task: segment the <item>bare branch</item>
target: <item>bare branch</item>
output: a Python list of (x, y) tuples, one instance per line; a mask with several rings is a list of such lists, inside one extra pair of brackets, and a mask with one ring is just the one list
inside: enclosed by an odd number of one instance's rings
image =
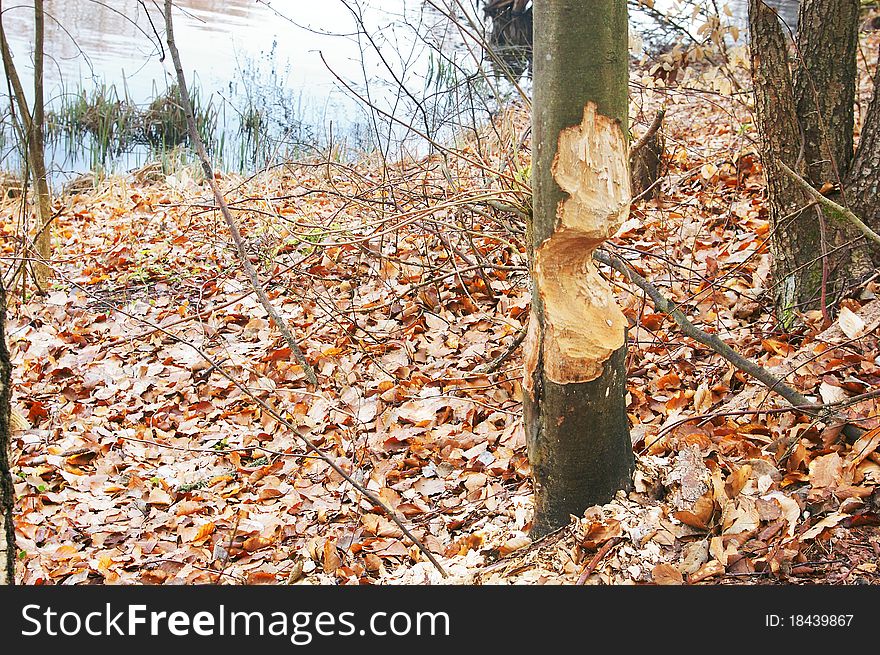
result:
[[(264, 307), (284, 334), (294, 353), (313, 383), (317, 384), (317, 378), (305, 360), (297, 345), (272, 306), (260, 284), (257, 274), (247, 255), (243, 241), (213, 174), (212, 168), (203, 144), (196, 128), (191, 104), (185, 83), (185, 79), (179, 54), (174, 39), (172, 17), (172, 0), (165, 0), (164, 7), (167, 45), (173, 61), (190, 134), (216, 200), (231, 232), (243, 264), (254, 288)], [(260, 399), (248, 394), (270, 414), (302, 441), (308, 450), (321, 458), (338, 474), (375, 505), (381, 508), (437, 569), (443, 576), (447, 576), (446, 572), (427, 547), (409, 531), (402, 519), (385, 503), (376, 495), (372, 493), (350, 475), (328, 455), (322, 451), (307, 438), (299, 434), (294, 427), (276, 410)], [(193, 345), (182, 341), (197, 350), (201, 356), (208, 361), (213, 361)], [(236, 385), (243, 388), (236, 380)]]
[(595, 251), (593, 255), (594, 259), (609, 266), (623, 275), (647, 294), (657, 310), (666, 314), (672, 318), (685, 335), (710, 348), (732, 364), (784, 398), (788, 402), (808, 415), (844, 423), (843, 432), (848, 439), (856, 439), (864, 431), (848, 423), (847, 418), (828, 411), (827, 407), (820, 403), (816, 403), (789, 386), (785, 382), (763, 367), (733, 350), (726, 342), (716, 335), (707, 333), (696, 326), (668, 299), (653, 285), (638, 273), (623, 259), (607, 252)]
[(809, 195), (816, 201), (829, 217), (844, 223), (848, 222), (855, 226), (868, 238), (880, 245), (880, 236), (875, 232), (850, 210), (825, 196), (816, 189), (806, 180), (780, 160), (778, 163), (783, 172), (794, 181)]
[(216, 202), (229, 229), (241, 262), (249, 280), (261, 304), (283, 336), (297, 362), (301, 366), (308, 381), (317, 386), (317, 377), (283, 319), (271, 303), (261, 284), (256, 270), (250, 261), (241, 234), (215, 178), (213, 169), (195, 123), (194, 114), (179, 54), (174, 39), (171, 11), (171, 0), (165, 0), (166, 39), (175, 69), (182, 103), (185, 112), (189, 134), (201, 163), (205, 175), (215, 197)]

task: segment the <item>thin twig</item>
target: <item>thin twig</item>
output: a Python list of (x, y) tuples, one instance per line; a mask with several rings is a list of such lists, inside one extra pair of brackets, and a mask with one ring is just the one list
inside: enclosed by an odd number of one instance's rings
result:
[(235, 522), (232, 529), (227, 547), (225, 550), (221, 568), (218, 572), (215, 580), (215, 584), (219, 584), (221, 579), (225, 572), (230, 558), (232, 547), (238, 528), (242, 514), (242, 510), (236, 513)]
[(213, 192), (215, 200), (230, 231), (241, 262), (252, 286), (261, 304), (283, 336), (297, 362), (302, 368), (306, 379), (315, 386), (318, 382), (316, 373), (306, 359), (299, 345), (272, 304), (261, 284), (256, 270), (250, 261), (243, 239), (216, 180), (213, 169), (195, 123), (194, 114), (179, 53), (174, 38), (171, 10), (172, 6), (171, 0), (165, 0), (166, 39), (176, 73), (181, 99), (186, 118), (190, 138), (195, 148), (207, 180)]
[[(211, 314), (243, 300), (255, 292), (254, 288), (236, 296), (231, 299), (220, 304), (209, 307), (197, 313), (163, 325), (165, 329), (196, 320), (203, 320), (211, 315)], [(297, 262), (275, 272), (270, 278), (266, 280), (265, 284), (269, 284), (282, 275), (302, 264), (311, 254)], [(144, 338), (153, 334), (156, 330), (150, 330), (128, 337), (120, 337), (120, 341), (122, 338), (134, 340)]]
[(38, 239), (64, 211), (65, 207), (62, 207), (40, 226), (33, 238), (31, 239), (25, 234), (23, 238), (25, 242), (25, 249), (32, 252), (37, 256), (32, 259), (22, 257), (17, 267), (9, 278), (9, 287), (14, 286), (18, 276), (26, 264), (30, 261), (44, 262), (35, 246)]
[(789, 386), (782, 380), (755, 362), (739, 354), (717, 335), (709, 334), (696, 326), (668, 299), (653, 285), (634, 270), (630, 264), (621, 258), (604, 251), (593, 252), (594, 259), (609, 266), (625, 276), (649, 296), (657, 310), (670, 316), (685, 335), (710, 348), (732, 364), (781, 396), (793, 406), (798, 407), (806, 414), (816, 417), (831, 419), (844, 424), (843, 433), (849, 439), (857, 439), (864, 431), (860, 428), (850, 424), (847, 418), (831, 412), (822, 403), (816, 403)]
[(170, 331), (143, 318), (136, 316), (93, 294), (88, 289), (72, 280), (68, 280), (70, 284), (97, 302), (130, 319), (151, 327), (156, 332), (163, 334), (175, 342), (190, 348), (223, 377), (234, 385), (239, 391), (261, 407), (264, 412), (271, 416), (305, 446), (307, 451), (319, 457), (335, 472), (372, 503), (386, 514), (416, 546), (444, 577), (448, 575), (434, 556), (420, 540), (415, 537), (395, 511), (375, 494), (357, 481), (330, 456), (319, 449), (312, 440), (299, 432), (297, 427), (284, 417), (281, 412), (264, 400), (255, 395), (245, 384), (235, 378), (222, 367), (221, 363), (215, 360), (200, 347)]
[[(178, 446), (160, 443), (160, 442), (119, 435), (117, 439), (145, 444), (167, 449), (192, 453), (206, 453), (222, 455), (240, 452), (248, 452), (257, 451), (279, 457), (286, 457), (304, 459), (323, 459), (315, 455), (311, 455), (300, 453), (290, 453), (272, 450), (259, 446), (249, 446), (234, 448), (198, 448)], [(66, 457), (78, 453), (65, 453)], [(92, 452), (87, 447), (82, 452)]]
[(640, 454), (644, 454), (650, 447), (664, 435), (670, 432), (676, 428), (687, 423), (696, 421), (702, 424), (720, 417), (758, 416), (763, 415), (769, 415), (793, 412), (801, 412), (815, 409), (815, 404), (804, 406), (791, 405), (787, 407), (777, 407), (752, 410), (734, 410), (718, 411), (690, 416), (677, 420), (662, 427), (656, 434), (652, 443), (645, 447)]
[(642, 137), (634, 144), (630, 150), (630, 156), (631, 158), (649, 142), (649, 141), (659, 130), (666, 112), (666, 108), (660, 108), (648, 129)]
[(523, 341), (527, 333), (527, 326), (522, 326), (514, 339), (505, 351), (494, 360), (487, 365), (481, 372), (486, 374), (493, 373), (498, 370), (501, 365), (512, 355)]
[(499, 211), (516, 214), (516, 215), (523, 219), (529, 219), (530, 217), (529, 213), (518, 207), (495, 200), (490, 199), (485, 201), (485, 204)]
[(622, 541), (622, 537), (614, 537), (605, 542), (588, 564), (584, 566), (575, 585), (584, 585), (586, 581), (596, 568), (601, 561), (608, 553), (611, 549)]

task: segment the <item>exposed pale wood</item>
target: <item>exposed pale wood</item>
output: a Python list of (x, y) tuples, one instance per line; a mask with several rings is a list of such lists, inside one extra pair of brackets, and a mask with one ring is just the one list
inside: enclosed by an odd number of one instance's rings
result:
[(564, 524), (590, 506), (609, 501), (617, 491), (630, 488), (633, 457), (626, 411), (625, 322), (606, 283), (599, 278), (589, 253), (611, 235), (628, 210), (630, 198), (627, 146), (628, 104), (627, 0), (534, 0), (534, 82), (532, 124), (532, 165), (533, 211), (528, 224), (528, 244), (532, 275), (532, 304), (523, 354), (525, 367), (523, 403), (524, 425), (535, 486), (535, 514), (530, 535), (539, 537)]
[[(626, 138), (617, 122), (598, 113), (595, 103), (589, 102), (585, 108), (581, 123), (560, 132), (552, 170), (554, 179), (567, 196), (557, 207), (557, 229), (536, 249), (533, 276), (535, 289), (540, 294), (545, 313), (544, 322), (543, 365), (546, 378), (557, 384), (587, 382), (598, 378), (611, 354), (624, 345), (627, 321), (615, 300), (611, 287), (599, 274), (591, 258), (592, 252), (616, 231), (628, 215), (630, 196)], [(526, 386), (529, 390), (534, 375), (527, 371)]]

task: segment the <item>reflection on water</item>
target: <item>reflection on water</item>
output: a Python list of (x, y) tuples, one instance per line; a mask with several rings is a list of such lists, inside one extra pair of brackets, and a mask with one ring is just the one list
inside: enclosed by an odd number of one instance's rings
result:
[[(437, 83), (456, 90), (464, 74), (454, 53), (463, 50), (465, 59), (471, 58), (458, 33), (434, 7), (448, 5), (447, 0), (323, 0), (175, 0), (175, 32), (188, 77), (216, 106), (225, 147), (242, 150), (242, 126), (259, 126), (263, 138), (326, 145), (332, 134), (362, 148), (390, 141), (392, 131), (377, 132), (362, 104), (343, 88), (340, 78), (386, 110), (399, 110), (408, 100), (391, 81), (402, 78), (415, 95), (438, 92)], [(112, 83), (121, 97), (143, 106), (165, 91), (175, 77), (169, 58), (164, 56), (161, 4), (136, 0), (46, 0), (46, 97), (54, 103), (71, 98), (79, 89)], [(31, 70), (32, 0), (20, 0), (4, 7), (3, 18), (16, 60), (26, 78)], [(55, 163), (65, 168), (82, 170), (94, 164), (60, 145)], [(797, 0), (768, 0), (792, 27), (796, 23)], [(728, 0), (735, 22), (746, 25), (747, 0)], [(482, 16), (482, 0), (461, 0), (477, 22)], [(134, 165), (151, 153), (137, 148), (122, 165)], [(443, 120), (434, 116), (419, 128), (434, 134)], [(676, 0), (657, 0), (655, 6), (673, 5)], [(426, 44), (425, 35), (433, 35), (433, 45)], [(284, 154), (273, 142), (268, 149)], [(373, 37), (373, 44), (363, 36), (366, 31)], [(379, 58), (373, 46), (383, 49)]]
[[(358, 23), (344, 2), (337, 0), (314, 2), (299, 0), (176, 0), (175, 27), (183, 60), (190, 69), (198, 71), (201, 78), (217, 82), (232, 79), (245, 60), (274, 52), (278, 66), (291, 65), (291, 83), (318, 97), (338, 86), (321, 59), (321, 54), (335, 70), (349, 74), (358, 64), (359, 51), (356, 39), (332, 36), (336, 34), (354, 34)], [(46, 51), (53, 60), (46, 68), (49, 83), (93, 77), (108, 82), (126, 80), (134, 99), (142, 103), (153, 90), (154, 82), (172, 74), (169, 61), (162, 63), (162, 17), (155, 4), (136, 0), (46, 0)], [(360, 0), (364, 22), (378, 35), (399, 21), (414, 23), (423, 19), (424, 4), (410, 0)], [(32, 0), (20, 0), (4, 9), (4, 19), (14, 52), (25, 60), (31, 36)], [(799, 0), (767, 0), (790, 26), (795, 27)], [(727, 0), (736, 21), (746, 25), (748, 0)], [(675, 0), (656, 0), (655, 7), (674, 6)], [(388, 37), (399, 37), (400, 30)]]
[[(188, 78), (200, 89), (203, 98), (211, 97), (219, 116), (225, 150), (242, 150), (241, 131), (257, 126), (267, 133), (260, 138), (274, 138), (280, 143), (262, 144), (267, 153), (285, 154), (279, 146), (326, 145), (330, 138), (347, 140), (353, 147), (366, 148), (382, 136), (371, 133), (365, 110), (343, 87), (350, 84), (385, 110), (400, 106), (400, 99), (381, 82), (391, 77), (373, 46), (362, 35), (368, 32), (386, 60), (394, 70), (394, 76), (419, 89), (417, 78), (430, 68), (430, 49), (423, 39), (443, 17), (410, 0), (361, 0), (357, 3), (292, 0), (175, 0), (175, 35)], [(56, 106), (73, 100), (79, 90), (113, 84), (119, 97), (143, 106), (166, 90), (174, 81), (173, 67), (163, 48), (164, 26), (159, 3), (130, 0), (46, 0), (46, 100)], [(21, 0), (11, 7), (4, 6), (3, 18), (15, 57), (26, 79), (31, 71), (33, 0)], [(60, 164), (70, 169), (87, 168), (91, 163), (75, 156)], [(123, 165), (131, 165), (149, 154), (138, 147)]]
[[(342, 2), (327, 2), (231, 0), (176, 0), (175, 30), (182, 59), (187, 68), (198, 72), (200, 78), (219, 86), (233, 78), (249, 59), (263, 57), (273, 52), (278, 66), (290, 66), (292, 83), (317, 96), (336, 85), (318, 53), (323, 53), (328, 63), (344, 73), (351, 70), (352, 60), (358, 55), (357, 44), (350, 39), (332, 37), (333, 33), (352, 33), (357, 24)], [(47, 82), (57, 82), (92, 78), (109, 82), (125, 81), (133, 99), (141, 103), (150, 97), (154, 84), (174, 75), (169, 59), (162, 61), (164, 32), (162, 15), (153, 3), (136, 0), (113, 0), (106, 2), (91, 0), (45, 0), (47, 16), (45, 49), (54, 61), (47, 69)], [(32, 0), (22, 0), (3, 12), (14, 53), (26, 60), (31, 38)], [(367, 7), (368, 25), (375, 29), (399, 16), (405, 15), (404, 0), (373, 0)], [(295, 17), (296, 23), (282, 17)]]

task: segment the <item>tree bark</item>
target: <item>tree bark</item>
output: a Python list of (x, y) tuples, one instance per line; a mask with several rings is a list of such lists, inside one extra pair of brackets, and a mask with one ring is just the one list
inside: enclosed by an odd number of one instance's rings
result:
[(772, 232), (771, 247), (774, 257), (775, 304), (778, 318), (785, 328), (798, 323), (797, 311), (818, 308), (825, 310), (873, 270), (872, 252), (859, 229), (824, 214), (820, 206), (807, 207), (810, 197), (781, 170), (783, 163), (836, 203), (856, 210), (871, 228), (877, 216), (877, 181), (880, 176), (880, 157), (876, 156), (880, 118), (880, 108), (872, 101), (862, 134), (862, 146), (854, 157), (854, 102), (858, 74), (856, 60), (860, 3), (856, 0), (805, 0), (801, 3), (793, 77), (789, 71), (787, 42), (774, 11), (759, 0), (750, 0), (749, 7), (756, 115), (762, 141)]
[(531, 534), (538, 537), (569, 522), (570, 515), (580, 515), (589, 506), (609, 501), (618, 490), (630, 488), (633, 457), (625, 406), (625, 319), (614, 300), (612, 290), (599, 275), (590, 255), (625, 220), (631, 199), (627, 153), (628, 101), (628, 34), (626, 0), (534, 0), (533, 181), (533, 216), (529, 224), (529, 250), (532, 272), (532, 307), (525, 347), (524, 424), (535, 485), (535, 513)]
[(15, 583), (14, 575), (16, 550), (13, 519), (14, 495), (10, 458), (11, 446), (11, 370), (10, 355), (6, 344), (5, 331), (6, 296), (4, 287), (0, 283), (0, 585), (11, 585)]
[[(865, 115), (861, 130), (857, 149), (845, 183), (847, 201), (854, 213), (875, 231), (880, 231), (880, 66), (874, 76), (873, 95)], [(874, 247), (871, 252), (874, 265), (880, 267), (880, 248)]]
[(797, 310), (814, 307), (820, 297), (823, 274), (822, 258), (816, 256), (823, 251), (818, 215), (805, 194), (784, 175), (779, 163), (784, 163), (797, 172), (803, 173), (802, 137), (788, 59), (788, 43), (775, 11), (760, 0), (749, 0), (750, 45), (755, 95), (755, 111), (759, 133), (762, 139), (762, 158), (766, 180), (772, 238), (770, 244), (773, 260), (774, 302), (780, 322), (788, 328), (795, 322)]
[(0, 50), (7, 79), (12, 89), (15, 104), (20, 116), (23, 145), (33, 187), (35, 212), (37, 218), (35, 251), (37, 260), (33, 265), (35, 283), (40, 292), (44, 292), (52, 271), (47, 263), (52, 256), (51, 230), (48, 224), (51, 219), (51, 198), (46, 171), (44, 151), (44, 108), (43, 85), (44, 12), (42, 0), (36, 0), (34, 7), (35, 28), (34, 35), (34, 107), (32, 113), (28, 106), (18, 72), (14, 64), (2, 21), (2, 2), (0, 2)]
[[(853, 161), (855, 95), (858, 77), (857, 56), (860, 0), (803, 0), (800, 7), (797, 46), (798, 57), (793, 80), (799, 120), (802, 127), (806, 178), (818, 189), (830, 184), (838, 190), (829, 194), (837, 202), (846, 205), (850, 195), (846, 187), (847, 176)], [(823, 221), (824, 237), (823, 249), (827, 303), (833, 302), (855, 280), (871, 271), (869, 251), (858, 230), (837, 221)]]
[(856, 58), (858, 37), (859, 0), (802, 0), (798, 20), (797, 53), (798, 57), (793, 82), (798, 114), (803, 130), (804, 158), (807, 163), (805, 178), (819, 188), (825, 183), (840, 184), (848, 171), (853, 155), (854, 106), (857, 72)]
[(30, 164), (33, 176), (37, 222), (39, 233), (36, 239), (36, 250), (40, 260), (35, 267), (36, 284), (41, 291), (45, 291), (47, 282), (51, 275), (51, 269), (47, 263), (52, 258), (51, 229), (48, 224), (52, 217), (51, 200), (45, 163), (44, 79), (44, 27), (45, 17), (43, 0), (35, 0), (34, 9), (35, 28), (34, 63), (34, 98), (33, 115), (30, 140), (31, 152)]
[(629, 155), (631, 186), (631, 190), (634, 200), (644, 198), (651, 198), (656, 197), (658, 181), (663, 174), (662, 167), (665, 148), (665, 139), (660, 129), (665, 113), (665, 109), (661, 109), (645, 133), (632, 147)]

